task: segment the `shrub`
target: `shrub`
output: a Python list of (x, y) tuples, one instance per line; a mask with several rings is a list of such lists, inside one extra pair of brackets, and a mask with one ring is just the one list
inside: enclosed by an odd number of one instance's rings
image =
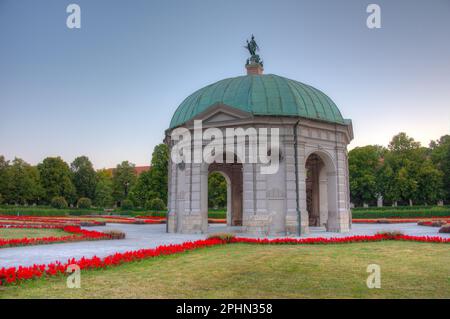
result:
[(3, 198), (1, 194), (0, 195), (0, 204), (4, 203), (3, 202)]
[(64, 197), (60, 196), (55, 196), (51, 201), (51, 206), (58, 209), (64, 209), (68, 208), (68, 204)]
[(417, 224), (423, 226), (440, 227), (448, 223), (444, 220), (422, 220), (417, 223)]
[(157, 210), (155, 211), (161, 210), (165, 210), (166, 208), (165, 203), (159, 198), (154, 198), (152, 199), (147, 201), (145, 207), (146, 209), (151, 210)]
[(419, 220), (417, 224), (418, 225), (423, 226), (427, 226), (429, 222), (430, 221), (424, 220)]
[(446, 217), (450, 216), (450, 208), (446, 206), (444, 207), (434, 207), (422, 208), (414, 206), (410, 208), (395, 208), (391, 207), (384, 209), (373, 208), (359, 209), (352, 209), (352, 217), (355, 219), (364, 219), (387, 218), (423, 218), (442, 217)]
[(127, 199), (124, 199), (121, 204), (121, 209), (128, 210), (130, 210), (134, 208), (132, 201)]
[(209, 234), (207, 238), (210, 239), (218, 239), (222, 240), (226, 242), (231, 242), (235, 235), (231, 233), (227, 233), (224, 232), (220, 233), (215, 233)]
[(439, 233), (450, 233), (450, 224), (445, 224), (447, 225), (442, 226), (439, 231)]
[(105, 226), (106, 224), (106, 222), (97, 222), (83, 221), (79, 223), (79, 225), (84, 227), (99, 226)]
[(91, 199), (84, 197), (80, 197), (77, 203), (77, 207), (83, 209), (87, 209), (91, 208), (92, 204), (92, 203)]
[(125, 233), (119, 230), (108, 230), (103, 232), (108, 235), (112, 239), (125, 239), (126, 235)]
[(443, 220), (438, 220), (436, 221), (432, 221), (431, 226), (434, 227), (440, 227), (446, 224), (447, 224), (447, 222)]
[(377, 235), (382, 235), (386, 236), (390, 238), (393, 238), (404, 235), (404, 233), (400, 231), (397, 231), (393, 230), (395, 231), (382, 231), (377, 233)]

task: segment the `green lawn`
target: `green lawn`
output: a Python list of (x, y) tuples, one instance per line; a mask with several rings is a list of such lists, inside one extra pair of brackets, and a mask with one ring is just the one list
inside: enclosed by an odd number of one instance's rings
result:
[(0, 239), (17, 239), (26, 237), (29, 238), (37, 238), (54, 236), (56, 237), (60, 237), (68, 235), (73, 235), (60, 229), (31, 229), (9, 228), (0, 228)]
[[(266, 245), (232, 244), (201, 249), (181, 254), (155, 258), (108, 269), (82, 272), (80, 289), (66, 289), (66, 279), (62, 277), (32, 281), (19, 286), (11, 286), (0, 288), (0, 297), (5, 298), (450, 298), (450, 250), (448, 245), (437, 244), (386, 241), (382, 242), (329, 245)], [(381, 265), (381, 289), (368, 289), (366, 285), (367, 273), (367, 266), (374, 263)]]

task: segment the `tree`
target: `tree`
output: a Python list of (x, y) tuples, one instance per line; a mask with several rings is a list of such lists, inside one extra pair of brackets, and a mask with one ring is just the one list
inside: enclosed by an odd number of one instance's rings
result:
[(112, 182), (113, 186), (113, 199), (117, 202), (122, 203), (123, 200), (127, 199), (130, 191), (133, 187), (137, 179), (135, 169), (135, 165), (127, 161), (124, 161), (116, 167), (116, 168), (113, 172)]
[(78, 199), (77, 203), (77, 207), (83, 209), (87, 209), (91, 208), (92, 204), (92, 202), (90, 198), (82, 197)]
[(155, 198), (148, 200), (145, 205), (145, 209), (152, 210), (161, 211), (166, 209), (166, 206), (164, 202), (159, 198)]
[(441, 171), (436, 168), (430, 160), (426, 160), (421, 166), (418, 174), (417, 183), (417, 198), (420, 202), (428, 204), (429, 203), (434, 203), (438, 200), (442, 199), (443, 187), (443, 175)]
[(159, 198), (165, 203), (167, 203), (168, 180), (168, 169), (169, 151), (167, 145), (163, 144), (160, 144), (155, 147), (152, 155), (151, 166), (150, 170), (140, 174), (135, 185), (131, 191), (130, 196), (135, 206), (145, 207), (151, 199)]
[(113, 205), (113, 201), (112, 192), (113, 192), (112, 185), (112, 176), (110, 172), (106, 170), (99, 170), (96, 174), (96, 186), (94, 198), (94, 204), (99, 207), (109, 207)]
[(400, 132), (400, 133), (394, 136), (390, 142), (388, 146), (389, 150), (393, 152), (402, 153), (406, 153), (409, 151), (414, 150), (420, 147), (420, 143), (415, 141), (405, 133), (404, 132)]
[(70, 203), (74, 203), (76, 199), (76, 189), (72, 182), (71, 173), (68, 164), (59, 157), (47, 157), (38, 166), (40, 177), (40, 183), (44, 190), (44, 200), (49, 203), (55, 197), (62, 196)]
[(389, 166), (392, 171), (392, 179), (390, 187), (390, 196), (393, 201), (401, 200), (404, 201), (409, 201), (411, 205), (418, 197), (418, 176), (421, 164), (426, 160), (428, 150), (425, 148), (420, 146), (419, 142), (414, 141), (414, 139), (401, 132), (393, 137), (388, 147), (389, 151), (386, 154), (384, 160), (385, 165)]
[(167, 203), (168, 181), (168, 173), (169, 151), (167, 144), (158, 144), (154, 149), (152, 155), (150, 175), (150, 191), (157, 197), (161, 199), (165, 203)]
[(431, 160), (436, 167), (442, 174), (442, 196), (446, 201), (450, 201), (450, 135), (443, 135), (439, 140), (430, 142), (430, 146)]
[(4, 202), (8, 202), (9, 196), (8, 191), (9, 193), (9, 191), (8, 187), (10, 178), (9, 177), (9, 161), (5, 160), (5, 157), (2, 155), (0, 155), (0, 193)]
[(227, 182), (223, 175), (217, 172), (211, 172), (208, 177), (208, 206), (211, 208), (225, 208), (227, 204)]
[(92, 164), (87, 156), (80, 156), (75, 159), (71, 164), (72, 178), (74, 186), (75, 186), (78, 198), (85, 197), (92, 199), (95, 195), (96, 183), (96, 174)]
[(348, 157), (349, 165), (350, 187), (351, 200), (354, 203), (360, 204), (369, 202), (375, 200), (382, 191), (382, 187), (379, 182), (379, 174), (382, 164), (382, 157), (386, 150), (380, 146), (372, 145), (363, 147), (356, 147), (350, 151)]
[(9, 201), (18, 204), (26, 204), (32, 202), (38, 202), (40, 197), (42, 196), (42, 192), (41, 187), (39, 183), (39, 174), (38, 170), (19, 158), (15, 158), (9, 168), (9, 175), (10, 181), (8, 187)]
[(159, 194), (153, 190), (152, 181), (152, 174), (150, 170), (140, 174), (134, 186), (130, 192), (130, 198), (133, 202), (136, 207), (143, 207), (147, 205), (145, 204), (152, 199), (158, 197)]

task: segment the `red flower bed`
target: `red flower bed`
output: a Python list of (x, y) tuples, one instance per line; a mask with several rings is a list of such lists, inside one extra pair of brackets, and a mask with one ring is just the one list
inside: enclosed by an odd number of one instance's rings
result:
[[(44, 264), (22, 267), (24, 266), (4, 268), (0, 268), (0, 286), (14, 283), (18, 284), (23, 281), (46, 276), (53, 276), (65, 274), (67, 267), (74, 264), (79, 266), (82, 269), (95, 269), (104, 268), (155, 257), (163, 255), (169, 255), (210, 246), (227, 244), (226, 241), (215, 238), (173, 245), (164, 245), (151, 249), (144, 249), (115, 254), (102, 258), (97, 257), (87, 258), (84, 257), (78, 260), (73, 259), (69, 259), (66, 263), (56, 262), (45, 265)], [(397, 240), (421, 242), (434, 243), (450, 243), (450, 238), (445, 239), (439, 237), (417, 236), (378, 234), (371, 236), (353, 236), (338, 238), (291, 238), (269, 239), (241, 238), (233, 238), (230, 243), (269, 244), (334, 244), (364, 242), (373, 242), (385, 240)]]
[(93, 220), (86, 221), (81, 218), (70, 218), (63, 216), (56, 217), (24, 216), (20, 216), (0, 215), (0, 225), (15, 224), (7, 221), (24, 222), (32, 224), (40, 224), (42, 223), (47, 224), (52, 223), (50, 224), (71, 225), (79, 225), (87, 222), (90, 226), (99, 226), (104, 225), (104, 223)]
[(216, 245), (225, 243), (217, 239), (209, 239), (207, 240), (200, 240), (192, 242), (187, 242), (176, 245), (165, 245), (150, 249), (144, 249), (122, 253), (117, 253), (106, 257), (102, 259), (95, 256), (91, 258), (82, 258), (78, 260), (73, 259), (69, 259), (66, 263), (56, 262), (45, 265), (42, 264), (25, 267), (20, 267), (0, 268), (0, 285), (10, 284), (45, 276), (53, 276), (65, 273), (68, 266), (73, 264), (77, 265), (82, 269), (95, 269), (118, 265), (125, 263), (163, 255), (168, 255), (204, 247)]
[(136, 224), (161, 224), (166, 222), (166, 220), (164, 217), (146, 216), (138, 216), (135, 218), (116, 216), (93, 215), (90, 215), (90, 217), (99, 218), (109, 219), (114, 220), (113, 223)]
[(34, 245), (43, 244), (47, 244), (59, 242), (68, 242), (89, 240), (112, 239), (109, 235), (101, 232), (93, 231), (89, 231), (81, 229), (80, 226), (69, 226), (47, 225), (39, 225), (35, 226), (31, 225), (23, 225), (1, 226), (0, 224), (0, 228), (15, 228), (30, 229), (34, 228), (43, 229), (60, 229), (73, 235), (62, 236), (60, 237), (53, 236), (37, 238), (30, 238), (6, 239), (0, 239), (0, 248), (17, 246)]
[(321, 237), (315, 238), (284, 238), (274, 239), (244, 238), (236, 237), (231, 240), (232, 243), (243, 243), (266, 244), (340, 244), (345, 243), (368, 242), (387, 240), (398, 240), (433, 243), (450, 243), (450, 238), (433, 237), (425, 236), (393, 235), (385, 234), (375, 234), (377, 235), (365, 236), (352, 236), (344, 237), (322, 238)]
[(209, 218), (208, 218), (208, 223), (216, 224), (217, 223), (225, 223), (227, 222), (226, 219)]

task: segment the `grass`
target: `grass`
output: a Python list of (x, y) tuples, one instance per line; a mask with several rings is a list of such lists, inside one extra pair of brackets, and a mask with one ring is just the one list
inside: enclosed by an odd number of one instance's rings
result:
[(50, 236), (59, 237), (65, 236), (67, 235), (72, 235), (60, 229), (30, 229), (8, 228), (0, 228), (0, 239), (16, 239), (28, 237), (26, 238), (31, 238), (52, 237)]
[[(62, 277), (32, 281), (19, 286), (9, 286), (0, 288), (0, 298), (450, 298), (450, 253), (448, 245), (423, 243), (384, 241), (384, 242), (325, 245), (266, 245), (232, 244), (201, 249), (181, 254), (155, 258), (107, 269), (82, 272), (80, 289), (67, 289), (66, 279)], [(381, 289), (368, 289), (366, 285), (368, 275), (366, 271), (368, 264), (377, 264), (381, 266)]]

